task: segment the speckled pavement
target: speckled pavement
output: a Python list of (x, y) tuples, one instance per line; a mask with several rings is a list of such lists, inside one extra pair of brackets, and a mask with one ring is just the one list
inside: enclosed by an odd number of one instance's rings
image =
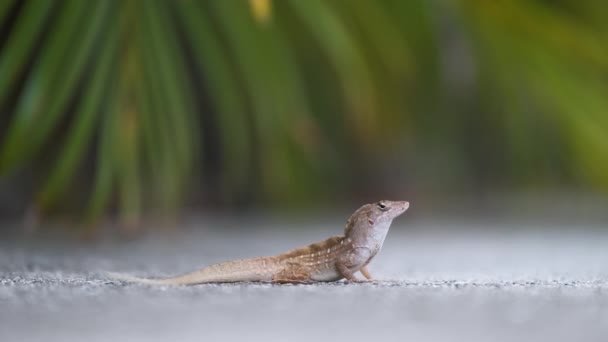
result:
[(157, 232), (132, 241), (104, 238), (93, 243), (66, 239), (25, 238), (14, 234), (3, 235), (0, 244), (0, 341), (259, 341), (608, 341), (608, 230), (600, 226), (433, 222), (395, 222), (381, 253), (369, 266), (374, 275), (383, 281), (361, 284), (343, 282), (313, 285), (215, 284), (186, 287), (154, 287), (129, 284), (107, 278), (105, 271), (124, 272), (141, 276), (169, 276), (193, 270), (208, 264), (234, 258), (274, 254), (340, 233), (340, 220), (330, 220), (325, 224), (295, 223), (281, 227), (277, 222), (260, 220), (240, 231), (230, 230), (237, 222), (189, 222), (178, 232)]

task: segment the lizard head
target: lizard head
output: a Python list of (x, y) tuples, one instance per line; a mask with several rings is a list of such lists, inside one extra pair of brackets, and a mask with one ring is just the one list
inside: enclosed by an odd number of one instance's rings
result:
[(384, 223), (391, 223), (393, 219), (399, 216), (406, 211), (409, 207), (409, 202), (405, 201), (394, 201), (382, 200), (378, 202), (373, 204), (369, 204), (370, 208), (369, 207), (370, 214), (367, 218), (370, 220), (369, 224), (374, 225)]
[(357, 231), (361, 231), (363, 235), (368, 232), (370, 226), (385, 232), (389, 227), (393, 219), (394, 219), (406, 211), (409, 207), (409, 202), (405, 201), (393, 201), (383, 200), (378, 202), (364, 205), (355, 212), (349, 219), (345, 227), (345, 236), (349, 236)]

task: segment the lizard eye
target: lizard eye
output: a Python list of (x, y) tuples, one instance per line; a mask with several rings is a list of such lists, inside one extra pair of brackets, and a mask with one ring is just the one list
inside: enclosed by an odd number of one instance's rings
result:
[(383, 211), (387, 211), (388, 209), (388, 207), (381, 202), (380, 201), (377, 205), (380, 210)]

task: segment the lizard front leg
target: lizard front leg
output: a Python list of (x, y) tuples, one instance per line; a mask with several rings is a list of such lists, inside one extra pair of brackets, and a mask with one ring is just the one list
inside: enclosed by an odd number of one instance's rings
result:
[(356, 282), (361, 282), (363, 281), (359, 279), (353, 274), (355, 273), (351, 271), (348, 266), (347, 267), (344, 263), (336, 262), (336, 267), (338, 271), (343, 277), (349, 281)]
[(373, 280), (373, 278), (371, 274), (370, 274), (368, 269), (366, 265), (359, 270), (364, 277), (368, 280)]
[(359, 279), (353, 274), (360, 270), (368, 262), (371, 256), (371, 250), (366, 247), (355, 247), (346, 253), (336, 261), (336, 268), (341, 275), (349, 281), (360, 282), (365, 281)]

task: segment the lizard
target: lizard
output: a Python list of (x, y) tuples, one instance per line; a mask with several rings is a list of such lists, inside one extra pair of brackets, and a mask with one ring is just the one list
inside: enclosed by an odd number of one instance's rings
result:
[(333, 236), (323, 241), (289, 251), (280, 255), (236, 260), (211, 265), (190, 273), (171, 278), (158, 279), (140, 278), (117, 274), (111, 274), (112, 277), (125, 281), (153, 285), (190, 285), (206, 283), (248, 282), (299, 283), (330, 282), (345, 279), (352, 282), (364, 282), (354, 274), (359, 271), (370, 282), (372, 278), (367, 266), (380, 250), (393, 220), (409, 209), (409, 202), (383, 200), (378, 202), (364, 205), (355, 211), (346, 222), (343, 236)]

